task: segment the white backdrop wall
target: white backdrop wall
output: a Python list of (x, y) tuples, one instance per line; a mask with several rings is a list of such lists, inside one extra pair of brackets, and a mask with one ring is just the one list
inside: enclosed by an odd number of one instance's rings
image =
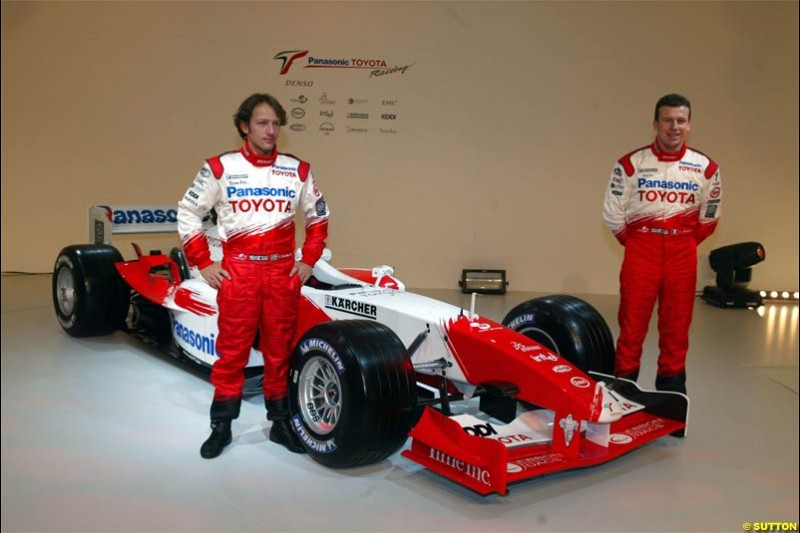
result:
[[(333, 212), (329, 243), (337, 266), (393, 265), (409, 287), (454, 288), (462, 268), (506, 268), (514, 290), (615, 293), (622, 252), (601, 221), (602, 201), (612, 163), (621, 155), (652, 140), (652, 106), (663, 93), (682, 92), (693, 101), (693, 130), (689, 143), (712, 156), (722, 167), (725, 199), (721, 226), (700, 250), (702, 256), (715, 247), (751, 239), (764, 243), (768, 259), (754, 271), (754, 286), (798, 288), (798, 2), (515, 2), (125, 3), (2, 2), (2, 271), (47, 271), (62, 245), (87, 241), (87, 207), (94, 205), (176, 204), (205, 158), (239, 146), (231, 117), (242, 98), (254, 92), (271, 92), (301, 118), (289, 120), (305, 130), (283, 129), (278, 147), (308, 160)], [(373, 68), (307, 68), (308, 58), (341, 59)], [(178, 240), (171, 235), (136, 238), (147, 247), (169, 248)], [(309, 52), (281, 75), (280, 52)], [(128, 257), (130, 239), (118, 238)], [(349, 113), (367, 113), (369, 118), (347, 118)], [(711, 276), (702, 257), (702, 278)]]

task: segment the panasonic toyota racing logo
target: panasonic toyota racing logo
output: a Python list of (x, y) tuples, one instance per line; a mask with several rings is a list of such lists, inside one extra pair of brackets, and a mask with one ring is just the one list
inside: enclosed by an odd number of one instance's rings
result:
[(398, 72), (403, 73), (414, 64), (402, 66), (394, 66), (390, 67), (386, 60), (382, 58), (349, 56), (341, 57), (322, 57), (311, 55), (309, 50), (290, 50), (277, 53), (273, 59), (281, 62), (280, 75), (286, 75), (293, 66), (297, 65), (303, 68), (372, 70), (370, 77), (377, 76)]

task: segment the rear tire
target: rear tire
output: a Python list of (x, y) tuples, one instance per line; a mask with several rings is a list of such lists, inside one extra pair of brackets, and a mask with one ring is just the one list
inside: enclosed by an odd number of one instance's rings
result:
[(55, 312), (60, 326), (71, 336), (82, 337), (106, 335), (123, 328), (130, 304), (130, 289), (116, 269), (115, 263), (123, 261), (121, 254), (112, 246), (104, 245), (73, 245), (65, 248), (60, 252), (55, 262), (52, 283), (52, 293)]
[(572, 363), (585, 373), (592, 371), (614, 375), (614, 344), (608, 325), (600, 314), (589, 304), (581, 299), (565, 295), (554, 295), (527, 301), (512, 309), (503, 320), (504, 325), (538, 342)]
[(396, 334), (384, 325), (368, 320), (342, 320), (320, 324), (310, 329), (299, 341), (291, 363), (289, 390), (289, 403), (292, 426), (309, 454), (315, 461), (330, 467), (350, 467), (378, 462), (389, 456), (405, 443), (412, 424), (417, 398), (414, 370), (406, 349)]

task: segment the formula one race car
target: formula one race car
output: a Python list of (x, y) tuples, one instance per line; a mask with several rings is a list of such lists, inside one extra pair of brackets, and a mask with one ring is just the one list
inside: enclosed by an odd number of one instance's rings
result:
[[(685, 432), (689, 398), (678, 393), (643, 391), (633, 382), (613, 377), (613, 348), (610, 330), (599, 313), (584, 301), (566, 295), (532, 299), (513, 308), (500, 324), (465, 309), (408, 292), (387, 266), (364, 269), (336, 269), (328, 263), (329, 253), (320, 260), (302, 291), (297, 337), (290, 370), (289, 398), (292, 425), (313, 460), (330, 467), (347, 467), (378, 462), (395, 453), (411, 435), (412, 443), (401, 455), (481, 494), (506, 493), (508, 484), (548, 473), (598, 464), (615, 458), (660, 437)], [(77, 245), (64, 248), (56, 260), (53, 279), (53, 300), (58, 322), (72, 336), (103, 335), (121, 329), (209, 370), (217, 358), (215, 340), (218, 331), (216, 293), (195, 269), (190, 270), (181, 249), (145, 255), (134, 245), (139, 259), (125, 262), (117, 250), (109, 245)], [(261, 355), (254, 346), (246, 372), (251, 391), (257, 389), (262, 369)]]

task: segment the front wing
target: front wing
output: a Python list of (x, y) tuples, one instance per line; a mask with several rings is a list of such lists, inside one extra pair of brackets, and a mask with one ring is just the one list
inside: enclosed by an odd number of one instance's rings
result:
[[(559, 471), (587, 467), (609, 461), (659, 438), (673, 433), (684, 435), (688, 413), (688, 398), (680, 393), (644, 391), (633, 382), (604, 375), (591, 373), (595, 379), (613, 383), (608, 387), (627, 400), (640, 404), (642, 408), (624, 416), (617, 421), (605, 424), (570, 423), (572, 420), (562, 419), (550, 425), (549, 434), (545, 439), (536, 439), (537, 432), (516, 436), (510, 435), (496, 439), (476, 435), (479, 431), (469, 427), (471, 434), (453, 417), (448, 417), (427, 406), (418, 424), (411, 430), (412, 444), (402, 455), (449, 479), (465, 486), (483, 495), (493, 493), (506, 494), (508, 484)], [(487, 424), (492, 433), (503, 435), (502, 430), (498, 433), (494, 427)], [(539, 420), (546, 420), (548, 416), (539, 416)], [(550, 411), (550, 421), (554, 418)]]

